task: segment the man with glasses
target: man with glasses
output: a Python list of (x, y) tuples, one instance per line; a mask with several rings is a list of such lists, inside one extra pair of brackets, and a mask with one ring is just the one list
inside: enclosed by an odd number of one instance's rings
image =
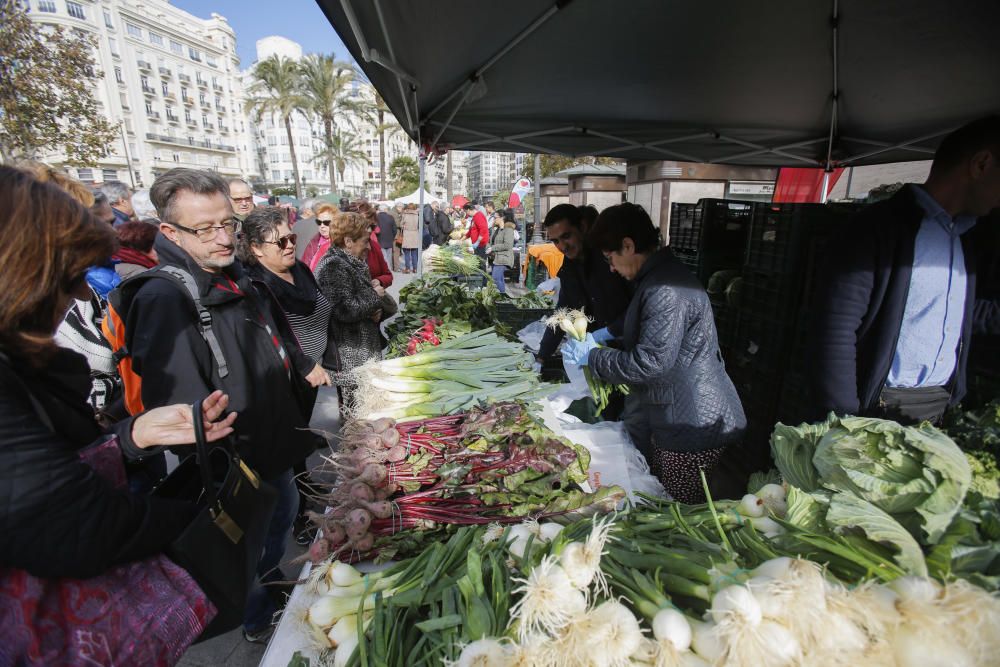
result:
[(229, 197), (232, 205), (233, 215), (239, 221), (244, 221), (249, 214), (255, 207), (252, 190), (245, 180), (237, 178), (228, 180), (229, 192)]
[[(173, 279), (146, 279), (134, 296), (126, 316), (126, 341), (136, 373), (142, 378), (142, 403), (147, 408), (178, 403), (191, 403), (219, 388), (230, 396), (229, 410), (239, 413), (231, 440), (241, 457), (277, 492), (278, 502), (271, 521), (258, 570), (263, 582), (287, 580), (278, 568), (299, 501), (290, 468), (314, 450), (315, 441), (296, 402), (289, 358), (268, 308), (260, 302), (240, 264), (234, 261), (236, 236), (242, 224), (234, 215), (229, 184), (214, 172), (178, 168), (166, 172), (155, 181), (149, 193), (161, 220), (155, 245), (161, 266), (141, 275), (158, 274)], [(248, 599), (243, 629), (247, 641), (265, 641), (276, 606), (267, 591), (258, 585)]]

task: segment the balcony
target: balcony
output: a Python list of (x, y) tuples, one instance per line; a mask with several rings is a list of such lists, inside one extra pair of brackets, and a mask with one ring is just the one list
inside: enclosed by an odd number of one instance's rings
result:
[(220, 84), (214, 83), (212, 83), (212, 88), (217, 92), (223, 92), (223, 88)]
[(200, 102), (200, 106), (204, 109), (209, 110), (211, 109), (211, 103), (206, 100), (201, 100)]
[(169, 112), (167, 112), (166, 117), (168, 122), (176, 124), (179, 124), (179, 117)]
[(184, 95), (182, 95), (181, 99), (184, 104), (187, 105), (193, 105), (195, 100), (191, 97)]
[(186, 121), (187, 125), (194, 128), (197, 127), (197, 121), (192, 118), (187, 118)]
[(168, 78), (172, 77), (172, 71), (168, 68), (162, 66), (158, 68), (159, 74), (163, 77)]
[(190, 83), (192, 78), (188, 75), (181, 73), (179, 75), (178, 73), (178, 78), (181, 82)]
[(160, 121), (161, 117), (160, 113), (156, 111), (152, 111), (152, 112), (147, 111), (147, 117), (155, 121)]
[(137, 60), (137, 64), (140, 70), (148, 71), (152, 71), (152, 66), (149, 62), (142, 60)]
[(164, 89), (163, 92), (163, 97), (166, 99), (170, 99), (175, 100), (176, 98), (175, 94), (172, 90), (168, 89)]
[(147, 95), (154, 96), (155, 96), (156, 92), (157, 91), (153, 88), (149, 86), (143, 84), (142, 89), (143, 93)]
[(209, 85), (207, 81), (199, 77), (196, 79), (196, 83), (198, 87), (207, 89)]
[(219, 128), (220, 132), (224, 134), (229, 134), (230, 130), (229, 126), (221, 125)]
[(125, 111), (129, 111), (131, 106), (127, 103), (123, 101), (122, 103), (121, 101), (121, 108)]
[(173, 137), (151, 133), (146, 133), (147, 140), (174, 145), (184, 146), (188, 146), (232, 153), (236, 151), (234, 146), (206, 141), (199, 141), (189, 137), (187, 138)]
[(223, 113), (227, 111), (227, 107), (225, 105), (217, 104), (215, 106), (216, 111), (221, 112)]

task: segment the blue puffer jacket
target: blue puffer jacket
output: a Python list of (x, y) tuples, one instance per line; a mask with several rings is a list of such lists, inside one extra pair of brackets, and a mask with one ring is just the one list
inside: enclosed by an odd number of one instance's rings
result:
[(108, 295), (113, 289), (119, 285), (121, 281), (121, 277), (116, 271), (112, 262), (108, 264), (91, 268), (86, 271), (86, 279), (88, 283), (94, 291), (101, 298), (102, 303), (106, 303)]
[(704, 289), (691, 272), (677, 260), (669, 248), (662, 248), (646, 261), (635, 278), (636, 291), (625, 314), (621, 350), (600, 347), (589, 354), (589, 368), (600, 378), (616, 384), (627, 383), (631, 390), (625, 422), (640, 451), (653, 447), (675, 451), (693, 452), (722, 447), (740, 442), (747, 422), (737, 392), (726, 372), (720, 351), (710, 302)]

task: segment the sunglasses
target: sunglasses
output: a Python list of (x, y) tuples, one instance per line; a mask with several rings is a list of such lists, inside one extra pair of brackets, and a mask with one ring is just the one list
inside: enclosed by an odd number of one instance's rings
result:
[(247, 203), (253, 203), (253, 195), (245, 197), (230, 197), (233, 202), (246, 204)]
[(319, 219), (317, 218), (316, 222), (317, 226), (330, 226), (332, 223), (332, 219)]
[(297, 234), (292, 233), (276, 239), (278, 241), (264, 241), (264, 243), (277, 245), (281, 250), (285, 250), (290, 246), (294, 246), (297, 239)]

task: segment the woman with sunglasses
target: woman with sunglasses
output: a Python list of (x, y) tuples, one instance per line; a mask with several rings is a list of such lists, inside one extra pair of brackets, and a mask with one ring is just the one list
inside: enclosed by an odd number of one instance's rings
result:
[(306, 247), (301, 259), (314, 273), (319, 262), (327, 252), (330, 246), (330, 226), (334, 216), (338, 210), (332, 203), (322, 202), (315, 207), (315, 221), (318, 228), (318, 232)]
[[(275, 207), (257, 207), (246, 217), (238, 244), (238, 255), (262, 301), (270, 306), (272, 319), (277, 323), (298, 380), (293, 386), (305, 421), (310, 423), (317, 400), (319, 386), (331, 386), (330, 376), (321, 364), (328, 347), (330, 332), (331, 304), (319, 290), (311, 270), (302, 262), (295, 259), (296, 234), (292, 233), (282, 210)], [(312, 539), (305, 520), (309, 483), (305, 480), (306, 464), (303, 459), (292, 466), (300, 496), (294, 528), (297, 543), (306, 544)], [(319, 438), (316, 445), (323, 444)]]

